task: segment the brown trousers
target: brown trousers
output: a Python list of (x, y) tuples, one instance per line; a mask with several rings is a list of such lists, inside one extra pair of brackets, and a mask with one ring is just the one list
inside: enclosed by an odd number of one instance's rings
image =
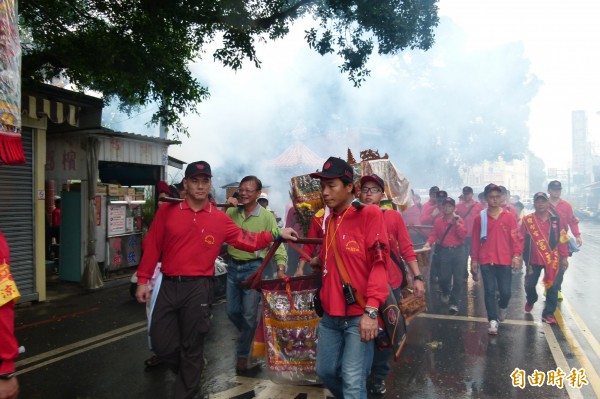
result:
[(196, 280), (184, 282), (175, 282), (163, 279), (153, 312), (150, 333), (153, 350), (177, 375), (175, 385), (175, 399), (186, 399), (191, 398), (196, 394), (204, 365), (204, 340), (210, 325), (210, 307), (212, 302), (213, 288), (213, 277), (207, 277)]

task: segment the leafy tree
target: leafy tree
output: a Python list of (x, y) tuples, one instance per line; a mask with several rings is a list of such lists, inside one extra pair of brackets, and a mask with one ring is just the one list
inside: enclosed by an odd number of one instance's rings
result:
[(357, 86), (369, 75), (367, 60), (375, 50), (382, 54), (394, 54), (406, 49), (429, 49), (433, 43), (433, 29), (438, 23), (436, 0), (183, 0), (22, 0), (19, 4), (21, 24), (26, 40), (23, 45), (22, 75), (25, 81), (46, 81), (56, 77), (66, 78), (80, 89), (98, 90), (108, 99), (117, 98), (125, 112), (150, 103), (158, 104), (158, 110), (153, 116), (152, 123), (161, 122), (179, 132), (188, 133), (180, 118), (209, 96), (209, 89), (191, 75), (188, 65), (204, 54), (208, 43), (221, 39), (222, 45), (211, 55), (226, 66), (238, 70), (246, 59), (260, 67), (261, 62), (255, 51), (255, 42), (283, 38), (295, 20), (309, 14), (313, 16), (315, 26), (307, 30), (305, 36), (309, 46), (322, 54), (334, 53), (341, 57), (340, 69)]

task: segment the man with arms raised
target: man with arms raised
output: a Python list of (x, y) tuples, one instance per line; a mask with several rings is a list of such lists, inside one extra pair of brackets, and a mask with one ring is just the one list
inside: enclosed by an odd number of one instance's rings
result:
[(319, 254), (322, 273), (322, 285), (320, 296), (324, 313), (318, 329), (317, 374), (336, 398), (355, 399), (367, 399), (366, 382), (373, 358), (374, 340), (378, 332), (378, 310), (388, 296), (386, 266), (389, 261), (389, 250), (386, 231), (382, 213), (377, 206), (367, 206), (359, 210), (351, 205), (354, 198), (353, 169), (349, 164), (338, 158), (330, 157), (325, 163), (321, 172), (313, 173), (311, 177), (320, 179), (324, 202), (332, 211), (325, 221), (326, 230)]
[(148, 281), (152, 276), (156, 263), (161, 259), (163, 276), (151, 317), (150, 336), (153, 350), (177, 375), (175, 382), (175, 399), (191, 398), (196, 394), (204, 365), (203, 354), (204, 339), (210, 324), (209, 310), (213, 289), (214, 263), (222, 244), (226, 242), (246, 251), (254, 251), (266, 247), (280, 236), (287, 239), (296, 239), (291, 229), (278, 230), (251, 233), (241, 229), (224, 213), (220, 211), (209, 202), (208, 197), (212, 186), (210, 165), (202, 160), (188, 165), (183, 180), (186, 196), (184, 202), (167, 204), (158, 209), (150, 229), (143, 242), (144, 253), (138, 271), (138, 284), (136, 297), (141, 304), (149, 299)]

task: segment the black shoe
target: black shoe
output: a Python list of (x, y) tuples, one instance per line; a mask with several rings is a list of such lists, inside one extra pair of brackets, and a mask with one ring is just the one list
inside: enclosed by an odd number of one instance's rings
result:
[(380, 396), (385, 394), (386, 393), (386, 389), (385, 382), (382, 380), (373, 380), (368, 382), (368, 392), (371, 394)]

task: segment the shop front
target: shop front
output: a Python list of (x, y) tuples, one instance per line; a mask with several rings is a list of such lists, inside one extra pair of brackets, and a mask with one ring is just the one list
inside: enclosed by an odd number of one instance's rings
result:
[[(53, 181), (55, 189), (60, 187), (61, 208), (60, 251), (58, 272), (60, 280), (80, 282), (87, 288), (97, 288), (102, 285), (101, 279), (111, 273), (137, 266), (140, 260), (142, 236), (142, 209), (147, 199), (154, 195), (152, 187), (165, 178), (169, 158), (167, 154), (168, 146), (179, 142), (101, 128), (48, 135), (46, 178)], [(100, 278), (87, 275), (97, 271)], [(95, 263), (98, 270), (89, 270)]]

